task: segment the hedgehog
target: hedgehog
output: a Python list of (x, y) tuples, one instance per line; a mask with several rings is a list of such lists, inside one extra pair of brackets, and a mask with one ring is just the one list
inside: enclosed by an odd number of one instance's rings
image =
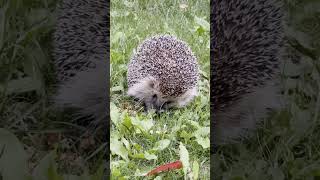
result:
[(133, 55), (128, 65), (127, 79), (128, 83), (128, 95), (134, 97), (143, 103), (146, 111), (154, 109), (158, 112), (174, 107), (182, 107), (188, 104), (197, 94), (197, 84), (199, 77), (199, 71), (197, 59), (188, 44), (172, 35), (155, 35), (143, 41), (138, 47), (136, 51)]
[(107, 62), (109, 49), (108, 38), (109, 40), (108, 23), (108, 2), (105, 0), (63, 0), (59, 5), (57, 9), (57, 22), (53, 36), (53, 48), (54, 66), (56, 70), (56, 75), (58, 82), (57, 92), (52, 99), (57, 107), (69, 107), (79, 109), (80, 117), (89, 115), (97, 119), (102, 119), (106, 117), (107, 107), (108, 77)]
[(213, 7), (211, 12), (212, 22), (212, 32), (213, 36), (211, 40), (211, 87), (210, 91), (211, 97), (211, 115), (213, 126), (213, 144), (215, 145), (238, 142), (249, 137), (256, 128), (262, 124), (262, 120), (266, 118), (269, 110), (280, 108), (282, 103), (280, 93), (279, 74), (280, 70), (283, 39), (283, 24), (282, 4), (277, 0), (215, 0), (211, 3)]

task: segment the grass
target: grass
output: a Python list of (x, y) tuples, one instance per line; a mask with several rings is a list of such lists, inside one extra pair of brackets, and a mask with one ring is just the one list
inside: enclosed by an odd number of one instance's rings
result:
[(248, 180), (253, 179), (319, 179), (320, 177), (320, 134), (319, 130), (320, 124), (319, 118), (320, 106), (320, 23), (319, 1), (305, 0), (285, 0), (285, 6), (287, 14), (286, 25), (288, 26), (285, 30), (286, 34), (286, 38), (289, 45), (286, 49), (287, 55), (282, 59), (285, 63), (282, 74), (283, 78), (283, 95), (288, 100), (284, 109), (273, 113), (266, 122), (261, 129), (257, 131), (254, 137), (241, 143), (219, 147), (217, 153), (213, 155), (212, 161), (213, 165), (215, 179), (235, 179), (239, 180), (244, 179)]
[[(209, 59), (210, 55), (209, 42), (209, 0), (184, 2), (176, 0), (170, 1), (127, 1), (113, 0), (111, 3), (111, 50), (111, 118), (112, 122), (111, 131), (111, 172), (114, 179), (142, 179), (143, 174), (160, 165), (182, 159), (187, 158), (179, 155), (180, 150), (179, 146), (181, 142), (186, 149), (191, 163), (195, 162), (200, 165), (200, 172), (194, 171), (193, 173), (199, 175), (199, 179), (209, 179), (210, 166), (209, 137), (210, 118), (209, 101), (209, 77), (210, 63)], [(184, 108), (166, 112), (157, 117), (154, 113), (144, 114), (140, 106), (136, 105), (131, 99), (126, 96), (127, 84), (126, 79), (127, 65), (134, 49), (146, 38), (156, 34), (171, 34), (176, 36), (189, 44), (197, 57), (199, 62), (202, 76), (199, 84), (200, 90), (200, 95), (191, 104)], [(183, 169), (158, 175), (157, 179), (179, 179), (184, 177)]]
[[(200, 165), (199, 179), (209, 179), (209, 151), (206, 147), (208, 134), (201, 135), (197, 129), (204, 130), (210, 126), (208, 101), (209, 77), (209, 33), (207, 28), (209, 1), (191, 1), (185, 4), (189, 6), (183, 9), (182, 1), (166, 1), (162, 3), (152, 0), (139, 1), (113, 1), (111, 12), (111, 114), (113, 118), (111, 139), (121, 153), (112, 154), (112, 172), (115, 178), (139, 179), (141, 174), (159, 165), (187, 157), (179, 155), (181, 142), (187, 149), (191, 163), (196, 162)], [(12, 179), (25, 177), (37, 179), (46, 175), (48, 166), (53, 165), (49, 172), (54, 179), (59, 179), (62, 174), (77, 179), (93, 173), (92, 179), (101, 179), (101, 169), (95, 173), (101, 163), (95, 154), (103, 144), (99, 139), (90, 150), (79, 149), (81, 142), (87, 141), (86, 128), (71, 121), (68, 114), (55, 111), (48, 99), (54, 91), (55, 80), (51, 63), (51, 37), (55, 22), (56, 0), (0, 1), (0, 125), (0, 165), (2, 179)], [(288, 47), (289, 55), (283, 59), (286, 63), (283, 75), (284, 94), (288, 101), (286, 108), (273, 114), (253, 138), (240, 144), (219, 147), (218, 152), (212, 156), (211, 163), (215, 179), (319, 179), (320, 173), (319, 151), (320, 147), (319, 139), (320, 73), (320, 27), (319, 2), (315, 0), (285, 0), (288, 14), (286, 34), (290, 46)], [(186, 108), (166, 113), (157, 118), (154, 114), (145, 115), (125, 96), (126, 86), (126, 66), (133, 50), (144, 38), (156, 33), (165, 33), (174, 34), (189, 44), (199, 59), (202, 72), (200, 96)], [(184, 177), (183, 170), (160, 174), (163, 179), (176, 179)], [(10, 149), (12, 151), (3, 151), (3, 143)], [(11, 169), (11, 176), (5, 176), (3, 171), (10, 172)]]

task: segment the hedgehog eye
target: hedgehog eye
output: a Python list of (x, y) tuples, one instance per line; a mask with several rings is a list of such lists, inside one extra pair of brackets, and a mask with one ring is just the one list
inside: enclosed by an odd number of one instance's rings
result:
[(154, 82), (150, 82), (149, 86), (152, 88), (154, 88)]
[(168, 105), (174, 102), (172, 101), (168, 101), (164, 103), (167, 105)]
[(157, 99), (157, 95), (155, 93), (152, 97), (153, 100), (156, 100)]

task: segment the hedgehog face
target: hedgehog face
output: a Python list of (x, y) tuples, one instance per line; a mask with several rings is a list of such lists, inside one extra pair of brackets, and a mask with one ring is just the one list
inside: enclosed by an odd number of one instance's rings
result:
[(195, 95), (196, 97), (196, 88), (191, 89), (186, 92), (180, 96), (178, 97), (169, 97), (165, 96), (160, 92), (159, 85), (159, 81), (152, 77), (149, 77), (144, 79), (130, 87), (128, 91), (128, 95), (136, 98), (140, 101), (144, 103), (145, 110), (147, 111), (151, 109), (155, 109), (157, 113), (158, 112), (174, 107), (180, 107), (184, 106), (192, 100)]
[(162, 105), (165, 103), (165, 99), (161, 98), (162, 97), (159, 90), (159, 83), (156, 79), (152, 77), (148, 77), (136, 83), (128, 89), (128, 95), (134, 97), (140, 101), (143, 102), (146, 109), (146, 110), (155, 109), (158, 111), (160, 110)]

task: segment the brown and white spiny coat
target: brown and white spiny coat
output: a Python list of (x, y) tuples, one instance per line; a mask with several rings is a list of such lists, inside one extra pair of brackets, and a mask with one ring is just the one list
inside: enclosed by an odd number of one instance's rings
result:
[(128, 95), (135, 97), (144, 103), (147, 109), (153, 108), (159, 110), (173, 106), (182, 107), (192, 100), (197, 93), (197, 84), (199, 73), (197, 60), (190, 48), (186, 43), (173, 36), (167, 35), (158, 35), (149, 38), (142, 42), (139, 46), (136, 53), (132, 57), (128, 67)]

